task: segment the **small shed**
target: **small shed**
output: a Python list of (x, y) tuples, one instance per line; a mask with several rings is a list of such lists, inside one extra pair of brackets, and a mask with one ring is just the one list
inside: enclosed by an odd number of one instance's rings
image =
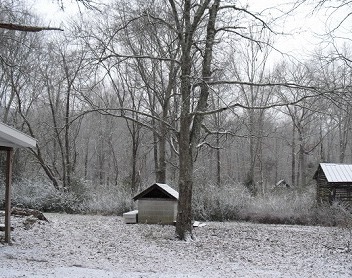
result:
[(135, 196), (133, 199), (134, 201), (138, 201), (138, 223), (159, 224), (174, 224), (176, 220), (177, 212), (178, 201), (179, 195), (177, 191), (172, 188), (166, 184), (156, 183), (154, 184)]
[(12, 172), (13, 152), (14, 148), (21, 148), (36, 147), (36, 140), (33, 138), (11, 127), (0, 122), (0, 151), (4, 151), (7, 153), (6, 158), (6, 169), (5, 192), (5, 223), (4, 227), (5, 231), (5, 242), (10, 243), (11, 241), (11, 234), (10, 236), (11, 228), (11, 221), (10, 217), (11, 213), (11, 192), (12, 176)]
[(315, 173), (313, 178), (316, 180), (317, 188), (317, 199), (319, 203), (325, 202), (329, 202), (338, 201), (344, 203), (348, 205), (352, 205), (352, 165), (350, 164), (321, 163), (320, 163), (316, 172)]

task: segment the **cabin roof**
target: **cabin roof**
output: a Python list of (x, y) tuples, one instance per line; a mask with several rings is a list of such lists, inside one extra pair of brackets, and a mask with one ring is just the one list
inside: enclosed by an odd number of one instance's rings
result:
[(132, 199), (135, 201), (142, 198), (152, 191), (156, 190), (160, 191), (172, 199), (178, 200), (179, 196), (179, 193), (168, 185), (166, 184), (158, 183), (156, 183), (154, 184), (138, 194)]
[(31, 147), (35, 147), (36, 145), (36, 140), (22, 132), (0, 122), (0, 146), (5, 147), (18, 147), (22, 148)]
[(352, 182), (352, 165), (350, 164), (345, 164), (325, 163), (320, 163), (317, 171), (314, 177), (316, 177), (318, 170), (319, 172), (320, 167), (324, 173), (326, 178), (328, 182), (340, 183), (345, 182)]

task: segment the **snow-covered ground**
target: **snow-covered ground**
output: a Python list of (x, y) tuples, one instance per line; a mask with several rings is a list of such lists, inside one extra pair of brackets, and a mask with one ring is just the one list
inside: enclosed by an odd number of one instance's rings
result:
[(12, 234), (14, 245), (0, 244), (0, 277), (73, 277), (77, 278), (90, 277), (124, 277), (128, 278), (147, 277), (346, 277), (352, 277), (352, 252), (348, 252), (347, 244), (351, 239), (349, 230), (337, 228), (256, 224), (232, 222), (210, 222), (204, 227), (195, 229), (196, 240), (191, 242), (178, 241), (174, 237), (174, 227), (170, 226), (131, 224), (124, 224), (122, 217), (60, 214), (45, 214), (50, 222), (38, 221), (26, 229), (23, 223), (26, 218), (12, 217), (12, 222), (15, 229)]

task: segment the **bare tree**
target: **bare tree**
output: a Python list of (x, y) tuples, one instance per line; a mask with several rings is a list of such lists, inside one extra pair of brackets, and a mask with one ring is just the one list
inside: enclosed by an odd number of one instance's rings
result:
[[(44, 31), (64, 31), (62, 28), (46, 26), (30, 25), (28, 25), (15, 18), (8, 18), (4, 19), (0, 19), (0, 29), (3, 29), (24, 32), (29, 32), (33, 33)], [(76, 0), (77, 5), (80, 9), (80, 4), (82, 4), (84, 8), (92, 9), (96, 9), (96, 3), (95, 1), (87, 0)], [(7, 12), (11, 10), (11, 8), (9, 8), (13, 3), (12, 1), (8, 1), (6, 0), (3, 4), (3, 11)], [(61, 8), (63, 11), (65, 8), (65, 4), (63, 0), (57, 0), (57, 3)], [(21, 3), (20, 1), (20, 5), (24, 5), (24, 1)], [(26, 10), (25, 13), (29, 13)]]
[[(318, 138), (319, 130), (315, 128), (319, 126), (319, 119), (318, 115), (324, 111), (324, 106), (321, 97), (313, 97), (301, 101), (296, 105), (286, 107), (286, 111), (281, 110), (289, 116), (292, 122), (291, 147), (291, 159), (292, 185), (298, 184), (299, 188), (303, 188), (307, 183), (307, 165), (308, 167), (307, 157), (321, 144)], [(288, 78), (297, 82), (301, 82), (308, 84), (317, 82), (313, 73), (313, 69), (307, 65), (299, 65), (295, 66), (291, 65), (291, 67), (280, 67), (280, 73), (285, 79)], [(310, 92), (303, 89), (296, 89), (288, 88), (280, 91), (278, 95), (282, 98), (284, 102), (301, 99)]]
[[(341, 163), (346, 162), (348, 146), (351, 144), (351, 136), (349, 127), (351, 123), (351, 115), (350, 106), (351, 100), (349, 90), (351, 83), (351, 79), (350, 75), (351, 71), (351, 65), (347, 59), (351, 56), (348, 45), (344, 44), (339, 51), (340, 54), (337, 53), (337, 49), (332, 49), (327, 53), (325, 54), (321, 51), (317, 51), (315, 57), (317, 70), (316, 80), (326, 88), (332, 92), (325, 100), (326, 106), (326, 112), (324, 120), (330, 122), (329, 126), (326, 123), (324, 129), (328, 129), (328, 132), (334, 134), (334, 129), (337, 130), (336, 135), (339, 143), (337, 152), (338, 154), (338, 159), (329, 156), (329, 160), (334, 159)], [(346, 89), (341, 92), (335, 91), (335, 89), (340, 87)]]
[[(247, 29), (237, 25), (238, 19), (257, 20), (262, 26), (266, 27), (264, 22), (244, 8), (233, 5), (221, 4), (220, 0), (206, 0), (199, 3), (189, 0), (182, 2), (170, 0), (151, 3), (147, 2), (137, 6), (126, 3), (123, 16), (123, 20), (116, 24), (116, 19), (114, 28), (107, 28), (99, 27), (101, 32), (111, 32), (110, 36), (106, 39), (95, 37), (96, 43), (92, 50), (96, 53), (100, 63), (110, 60), (116, 64), (128, 59), (133, 59), (137, 61), (138, 69), (146, 88), (149, 104), (153, 104), (150, 113), (146, 114), (145, 111), (136, 111), (140, 114), (156, 120), (161, 124), (161, 131), (159, 139), (166, 133), (164, 123), (172, 130), (172, 126), (166, 121), (171, 93), (177, 92), (179, 96), (176, 102), (180, 104), (179, 111), (176, 115), (179, 119), (178, 137), (172, 143), (177, 142), (178, 147), (173, 148), (179, 155), (179, 189), (180, 195), (176, 228), (177, 235), (182, 239), (192, 238), (192, 206), (193, 168), (198, 146), (202, 144), (201, 139), (202, 124), (209, 106), (208, 105), (209, 97), (212, 92), (211, 84), (213, 71), (213, 58), (214, 50), (221, 41), (216, 40), (217, 35), (223, 34), (232, 35), (250, 40)], [(141, 22), (152, 29), (159, 25), (172, 34), (171, 38), (177, 43), (165, 43), (160, 41), (160, 33), (147, 33), (154, 39), (150, 40), (144, 35), (140, 36), (144, 43), (149, 42), (163, 47), (156, 48), (149, 45), (140, 45), (137, 34), (141, 33), (134, 22)], [(155, 78), (158, 74), (158, 68), (162, 69), (163, 63), (168, 67), (169, 77), (163, 76), (160, 81), (168, 85), (164, 87), (156, 87)], [(119, 107), (119, 111), (124, 113), (124, 117), (132, 121), (138, 120), (132, 116), (136, 108), (129, 108)], [(156, 117), (155, 102), (155, 95), (158, 102), (157, 106), (162, 106), (161, 117)], [(164, 168), (164, 159), (160, 155), (161, 159), (158, 167)], [(145, 126), (155, 130), (149, 123), (139, 123)], [(125, 48), (121, 40), (127, 41), (129, 49)], [(165, 99), (161, 101), (158, 92), (165, 90), (161, 96)], [(169, 48), (168, 52), (160, 52), (164, 47)], [(154, 66), (154, 71), (149, 70), (150, 66)], [(179, 55), (169, 55), (178, 51)], [(155, 5), (164, 8), (154, 9)], [(114, 111), (113, 107), (104, 110)], [(177, 91), (174, 90), (175, 83), (178, 87)], [(157, 65), (151, 62), (158, 61)], [(221, 13), (222, 18), (217, 17)], [(179, 70), (179, 77), (176, 79)], [(158, 34), (155, 38), (153, 34)], [(160, 146), (165, 146), (164, 142)], [(162, 155), (165, 150), (161, 150)]]
[[(248, 108), (244, 112), (246, 116), (246, 125), (248, 130), (249, 152), (249, 167), (245, 183), (253, 195), (257, 194), (259, 188), (264, 185), (263, 178), (263, 168), (262, 164), (263, 142), (265, 136), (264, 125), (266, 121), (266, 109), (258, 109), (256, 108), (265, 106), (270, 103), (273, 95), (273, 88), (266, 88), (255, 86), (256, 83), (265, 83), (269, 79), (269, 72), (267, 64), (269, 55), (271, 50), (267, 45), (271, 45), (271, 38), (268, 30), (262, 30), (254, 25), (249, 28), (249, 41), (242, 44), (236, 52), (236, 56), (234, 56), (231, 69), (236, 80), (247, 80), (254, 84), (249, 86), (244, 84), (240, 85), (239, 98)], [(263, 45), (259, 43), (263, 41)]]
[[(20, 104), (18, 108), (26, 126), (32, 136), (38, 139), (38, 146), (36, 150), (32, 150), (39, 163), (54, 185), (56, 189), (70, 190), (71, 187), (77, 159), (76, 142), (80, 127), (80, 121), (76, 121), (73, 125), (70, 120), (76, 113), (80, 112), (80, 105), (77, 101), (77, 83), (80, 78), (85, 65), (84, 51), (70, 49), (70, 42), (67, 37), (65, 48), (53, 43), (43, 47), (41, 51), (37, 51), (35, 70), (32, 70), (31, 91), (26, 93), (30, 95), (31, 102), (26, 101), (22, 95), (18, 94), (17, 101)], [(25, 106), (28, 112), (24, 113)]]

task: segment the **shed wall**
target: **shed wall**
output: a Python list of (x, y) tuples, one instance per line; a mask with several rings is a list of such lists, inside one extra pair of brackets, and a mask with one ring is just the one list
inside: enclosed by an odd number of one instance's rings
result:
[(348, 182), (340, 183), (329, 183), (326, 178), (325, 175), (321, 169), (317, 174), (316, 176), (317, 186), (317, 196), (318, 202), (322, 203), (323, 202), (330, 202), (330, 203), (335, 200), (345, 204), (346, 205), (352, 205), (352, 183)]
[(319, 170), (316, 177), (317, 187), (317, 200), (319, 203), (326, 202), (330, 202), (331, 198), (331, 187), (328, 182), (322, 170), (320, 168)]
[(172, 224), (176, 221), (177, 209), (177, 200), (153, 198), (138, 199), (138, 223), (159, 224)]

